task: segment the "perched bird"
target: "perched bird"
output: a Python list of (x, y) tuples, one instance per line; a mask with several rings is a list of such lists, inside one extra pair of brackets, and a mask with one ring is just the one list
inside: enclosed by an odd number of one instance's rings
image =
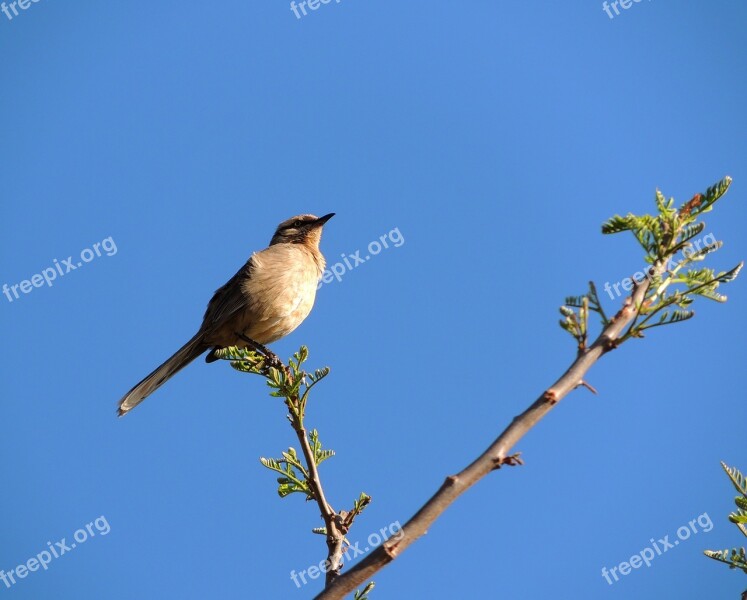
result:
[(323, 225), (335, 214), (331, 213), (322, 217), (306, 214), (293, 217), (281, 223), (277, 228), (267, 248), (252, 255), (243, 267), (223, 286), (217, 290), (210, 301), (198, 332), (178, 351), (128, 392), (119, 402), (118, 415), (122, 416), (131, 410), (180, 370), (209, 349), (206, 362), (216, 361), (215, 350), (230, 346), (249, 347), (246, 338), (261, 345), (269, 344), (285, 336), (297, 328), (309, 314), (314, 303), (318, 282), (325, 268), (325, 260), (319, 248)]

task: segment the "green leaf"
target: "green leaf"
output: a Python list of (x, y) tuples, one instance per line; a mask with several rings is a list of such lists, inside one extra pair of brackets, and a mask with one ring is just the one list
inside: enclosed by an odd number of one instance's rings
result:
[(281, 483), (278, 488), (278, 495), (282, 498), (286, 497), (294, 492), (298, 492), (303, 491), (298, 489), (296, 485), (292, 481), (287, 483)]
[(710, 558), (728, 564), (730, 568), (741, 569), (747, 574), (747, 554), (744, 547), (741, 548), (735, 548), (719, 551), (705, 550), (704, 554)]
[(302, 346), (299, 350), (295, 355), (297, 362), (299, 366), (308, 359), (309, 353), (307, 346)]
[(370, 581), (363, 590), (357, 590), (354, 595), (354, 600), (368, 600), (368, 594), (375, 588), (375, 583)]
[(671, 324), (679, 322), (690, 319), (695, 315), (694, 311), (675, 310), (671, 314), (667, 311), (663, 312), (659, 320), (658, 325), (662, 325)]
[(601, 304), (595, 285), (593, 281), (589, 281), (589, 292), (587, 296), (589, 304), (589, 309), (595, 311), (600, 315), (602, 322), (602, 326), (606, 327), (609, 322)]
[(262, 465), (270, 469), (283, 472), (282, 471), (279, 463), (276, 459), (260, 457), (260, 461)]
[(658, 188), (655, 193), (655, 199), (657, 210), (661, 213), (666, 213), (673, 210), (673, 206), (674, 200), (672, 199), (667, 200)]
[(583, 306), (585, 296), (572, 296), (565, 299), (565, 305), (568, 305), (560, 308), (563, 313), (563, 309), (569, 307), (567, 306), (579, 308)]
[(573, 317), (575, 317), (575, 313), (572, 309), (567, 306), (564, 305), (559, 307), (559, 310), (562, 315), (568, 318)]
[(717, 241), (698, 250), (689, 250), (687, 247), (682, 250), (686, 261), (694, 262), (702, 260), (709, 254), (718, 250), (723, 246), (723, 242)]
[(311, 382), (316, 383), (325, 377), (330, 373), (330, 367), (323, 367), (325, 368), (315, 370), (314, 374), (310, 376)]
[(353, 511), (352, 510), (353, 516), (359, 515), (371, 502), (371, 497), (362, 491), (358, 499), (354, 500)]
[(631, 230), (634, 228), (636, 221), (635, 215), (629, 214), (624, 217), (617, 215), (614, 216), (602, 225), (602, 234), (613, 234)]
[(692, 220), (697, 216), (708, 212), (713, 209), (713, 204), (723, 196), (727, 192), (732, 181), (731, 177), (727, 176), (717, 183), (707, 189), (704, 194), (698, 194), (680, 208), (679, 213), (682, 217)]
[(313, 429), (308, 435), (311, 448), (314, 456), (315, 462), (318, 465), (329, 458), (335, 455), (334, 451), (330, 449), (323, 449), (317, 429)]
[(729, 271), (720, 273), (717, 279), (719, 283), (728, 283), (736, 279), (744, 265), (744, 260), (735, 267)]
[(679, 241), (682, 242), (686, 242), (698, 235), (705, 229), (706, 223), (701, 221), (701, 222), (692, 223), (684, 226), (680, 234)]
[[(312, 495), (306, 480), (307, 476), (306, 470), (294, 456), (296, 452), (291, 448), (289, 452), (283, 452), (284, 459), (277, 459), (260, 457), (261, 464), (267, 468), (282, 475), (276, 479), (279, 485), (277, 491), (281, 498), (289, 495), (293, 493), (301, 493), (311, 499)], [(300, 470), (300, 474), (296, 472), (296, 468)]]

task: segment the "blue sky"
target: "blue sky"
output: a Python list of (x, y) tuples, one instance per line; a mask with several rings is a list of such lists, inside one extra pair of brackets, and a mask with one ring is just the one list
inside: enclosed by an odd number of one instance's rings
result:
[[(710, 266), (727, 269), (746, 257), (747, 175), (747, 74), (744, 3), (639, 2), (610, 19), (599, 2), (478, 2), (341, 0), (297, 18), (287, 2), (132, 2), (124, 4), (40, 0), (10, 19), (0, 12), (1, 284), (16, 285), (73, 257), (74, 269), (9, 301), (0, 295), (3, 389), (0, 407), (0, 569), (9, 571), (82, 528), (86, 541), (8, 588), (0, 582), (0, 598), (312, 598), (320, 581), (297, 588), (288, 576), (325, 558), (316, 510), (296, 496), (281, 501), (258, 456), (274, 456), (295, 442), (279, 401), (269, 398), (263, 382), (219, 364), (194, 363), (121, 421), (113, 416), (117, 399), (194, 334), (211, 294), (255, 251), (265, 247), (277, 223), (297, 213), (338, 213), (326, 226), (321, 246), (331, 265), (397, 229), (402, 240), (320, 289), (313, 313), (295, 333), (272, 346), (283, 357), (306, 343), (312, 367), (331, 366), (332, 375), (314, 391), (307, 419), (338, 454), (321, 472), (332, 504), (343, 509), (363, 490), (374, 499), (349, 536), (353, 542), (410, 517), (448, 475), (461, 469), (562, 372), (574, 357), (573, 341), (556, 325), (564, 296), (585, 292), (586, 281), (617, 282), (641, 268), (641, 254), (632, 237), (602, 237), (599, 224), (615, 213), (652, 211), (655, 187), (683, 202), (725, 175), (735, 178), (730, 192), (706, 219), (708, 231), (726, 242)], [(518, 444), (527, 465), (493, 474), (467, 493), (400, 559), (376, 576), (375, 598), (737, 598), (747, 578), (702, 556), (702, 550), (745, 543), (726, 518), (734, 495), (718, 461), (747, 469), (743, 383), (747, 289), (742, 279), (729, 286), (727, 305), (699, 303), (694, 321), (657, 330), (605, 357), (589, 375), (600, 396), (578, 389)], [(610, 586), (601, 574), (706, 513), (711, 524)]]

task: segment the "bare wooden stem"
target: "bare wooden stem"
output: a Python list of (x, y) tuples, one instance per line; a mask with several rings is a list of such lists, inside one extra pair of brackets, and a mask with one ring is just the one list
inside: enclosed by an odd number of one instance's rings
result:
[[(650, 279), (645, 279), (637, 285), (620, 310), (611, 320), (591, 346), (581, 349), (576, 359), (564, 374), (528, 408), (514, 419), (511, 423), (483, 453), (458, 474), (448, 476), (438, 490), (402, 528), (396, 539), (388, 540), (348, 571), (336, 578), (317, 596), (315, 600), (340, 600), (365, 582), (391, 562), (416, 540), (426, 533), (431, 524), (463, 493), (488, 474), (504, 465), (521, 464), (518, 456), (509, 454), (514, 445), (533, 427), (564, 397), (578, 386), (585, 385), (585, 376), (594, 363), (605, 354), (619, 345), (619, 336), (637, 315), (644, 300), (650, 283)], [(659, 262), (655, 267), (660, 274), (663, 270), (664, 264)]]

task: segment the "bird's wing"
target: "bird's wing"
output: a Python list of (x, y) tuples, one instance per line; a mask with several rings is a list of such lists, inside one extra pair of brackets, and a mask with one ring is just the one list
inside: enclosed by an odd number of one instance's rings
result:
[(203, 329), (209, 329), (224, 322), (240, 310), (246, 306), (246, 299), (242, 290), (242, 282), (246, 279), (250, 277), (253, 267), (252, 257), (245, 264), (228, 282), (216, 291), (208, 305), (203, 320)]

